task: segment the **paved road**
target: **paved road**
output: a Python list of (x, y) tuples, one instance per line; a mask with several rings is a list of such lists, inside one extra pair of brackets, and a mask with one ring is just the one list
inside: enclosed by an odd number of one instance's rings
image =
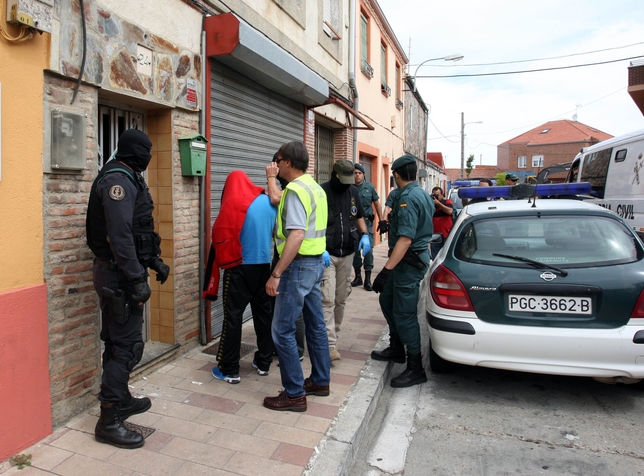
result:
[[(460, 367), (454, 374), (428, 374), (430, 382), (414, 389), (393, 390), (387, 383), (368, 432), (370, 443), (359, 450), (355, 460), (352, 476), (371, 476), (387, 474), (422, 475), (560, 475), (644, 475), (644, 391), (628, 386), (611, 386), (588, 379), (509, 372), (480, 368)], [(395, 365), (390, 376), (399, 375), (404, 365)], [(422, 325), (425, 345), (427, 340), (426, 327)]]

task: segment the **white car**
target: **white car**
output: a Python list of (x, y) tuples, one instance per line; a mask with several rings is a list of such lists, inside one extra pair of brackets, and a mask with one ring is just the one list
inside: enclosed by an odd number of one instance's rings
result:
[[(636, 383), (644, 376), (644, 246), (635, 233), (615, 214), (596, 205), (576, 200), (523, 199), (490, 201), (469, 205), (461, 212), (443, 248), (431, 265), (426, 314), (430, 337), (430, 366), (433, 372), (452, 371), (455, 363), (510, 370), (562, 375), (585, 376), (608, 382)], [(491, 197), (495, 192), (508, 194), (513, 187), (489, 187), (464, 194), (472, 193)], [(538, 194), (547, 194), (546, 185), (537, 185)], [(526, 184), (523, 189), (535, 190)]]

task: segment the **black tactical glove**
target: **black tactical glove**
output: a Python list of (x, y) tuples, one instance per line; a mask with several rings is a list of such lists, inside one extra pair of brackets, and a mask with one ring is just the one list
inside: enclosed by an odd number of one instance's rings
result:
[(379, 293), (383, 291), (384, 287), (387, 282), (391, 270), (387, 269), (388, 268), (383, 268), (379, 273), (373, 282), (372, 287), (374, 292)]
[(387, 233), (389, 229), (389, 225), (387, 220), (380, 220), (377, 227), (377, 231), (382, 234)]
[(151, 290), (146, 280), (142, 279), (132, 283), (133, 291), (134, 291), (131, 295), (131, 301), (137, 304), (141, 303), (145, 303), (150, 298), (151, 294)]
[(162, 259), (156, 257), (150, 262), (148, 267), (157, 273), (156, 280), (161, 282), (161, 285), (165, 283), (168, 277), (170, 271), (170, 267), (163, 263)]

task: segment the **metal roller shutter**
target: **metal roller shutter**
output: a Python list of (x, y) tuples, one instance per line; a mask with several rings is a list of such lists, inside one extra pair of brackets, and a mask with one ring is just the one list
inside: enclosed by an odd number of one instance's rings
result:
[[(216, 61), (211, 61), (211, 68), (211, 190), (211, 227), (219, 212), (221, 195), (225, 181), (229, 173), (234, 170), (244, 170), (255, 184), (265, 187), (265, 167), (271, 161), (274, 154), (283, 143), (295, 140), (304, 140), (304, 109), (303, 105), (263, 87), (249, 78)], [(214, 335), (220, 334), (223, 320), (222, 300), (218, 299), (211, 307), (212, 331)], [(247, 308), (245, 318), (251, 317)]]

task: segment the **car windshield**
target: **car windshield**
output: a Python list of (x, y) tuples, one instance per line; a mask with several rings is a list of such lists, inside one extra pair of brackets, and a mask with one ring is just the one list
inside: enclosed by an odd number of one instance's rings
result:
[(587, 216), (556, 216), (506, 217), (471, 221), (462, 228), (455, 244), (454, 253), (458, 260), (491, 263), (507, 266), (530, 266), (526, 263), (498, 255), (509, 255), (563, 268), (574, 267), (597, 266), (632, 262), (641, 258), (641, 249), (637, 241), (628, 229), (616, 220), (599, 216), (585, 215)]

